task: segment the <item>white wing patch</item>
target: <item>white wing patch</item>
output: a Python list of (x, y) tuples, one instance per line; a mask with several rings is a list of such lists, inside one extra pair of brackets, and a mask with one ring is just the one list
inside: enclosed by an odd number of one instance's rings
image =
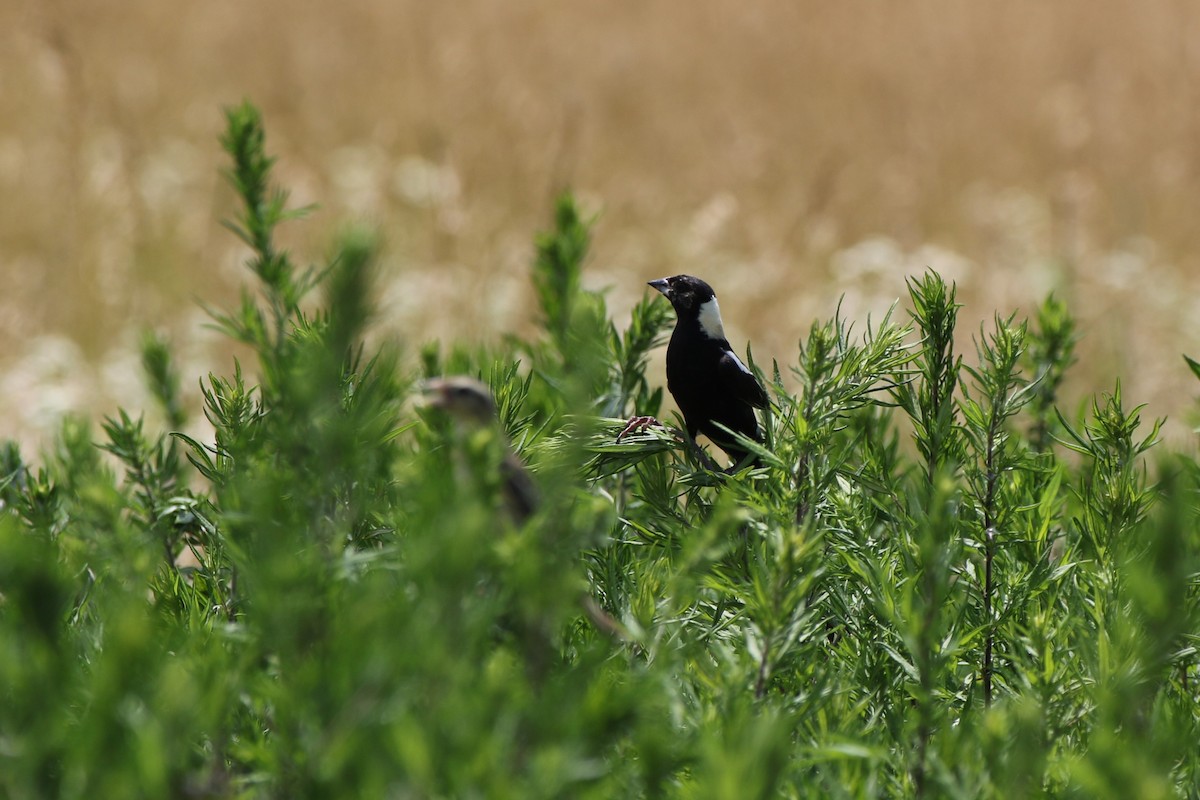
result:
[(742, 362), (735, 352), (731, 349), (729, 353), (735, 363), (745, 374), (753, 376), (753, 375), (746, 365)]
[[(726, 339), (717, 299), (713, 297), (701, 305), (699, 311), (699, 320), (701, 329), (706, 336), (715, 339)], [(745, 366), (739, 361), (739, 365), (745, 370)]]

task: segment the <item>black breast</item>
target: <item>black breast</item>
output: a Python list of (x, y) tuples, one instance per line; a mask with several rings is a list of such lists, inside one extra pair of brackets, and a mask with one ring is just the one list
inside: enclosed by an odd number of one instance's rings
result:
[[(761, 442), (761, 438), (752, 404), (747, 398), (745, 375), (730, 372), (729, 365), (739, 363), (728, 359), (733, 354), (726, 339), (710, 339), (699, 331), (677, 326), (669, 345), (666, 360), (668, 388), (679, 406), (691, 438), (703, 434), (738, 461), (745, 455), (745, 451), (737, 447), (731, 437), (717, 427), (715, 422)], [(750, 378), (753, 388), (762, 391), (757, 382)]]

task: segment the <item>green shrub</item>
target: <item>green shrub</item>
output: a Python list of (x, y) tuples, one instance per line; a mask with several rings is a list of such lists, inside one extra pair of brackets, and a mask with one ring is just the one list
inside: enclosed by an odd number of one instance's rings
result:
[[(366, 349), (376, 243), (369, 233), (347, 233), (328, 264), (301, 271), (275, 242), (276, 226), (296, 216), (272, 182), (260, 115), (249, 105), (230, 110), (224, 143), (243, 208), (229, 227), (246, 242), (255, 283), (234, 312), (212, 312), (220, 331), (251, 348), (258, 363), (202, 381), (212, 442), (175, 433), (187, 418), (168, 344), (151, 336), (142, 343), (147, 379), (173, 432), (155, 432), (125, 410), (106, 420), (97, 445), (88, 426), (72, 420), (37, 468), (9, 444), (0, 450), (0, 789), (2, 797), (665, 797), (944, 796), (1009, 798), (1040, 794), (1125, 798), (1197, 795), (1200, 782), (1197, 675), (1197, 462), (1178, 455), (1145, 460), (1158, 441), (1115, 387), (1078, 420), (1056, 413), (1057, 390), (1071, 361), (1075, 327), (1062, 303), (1048, 299), (1033, 325), (1001, 316), (978, 335), (973, 364), (954, 351), (955, 289), (931, 273), (909, 282), (910, 322), (868, 321), (859, 334), (840, 314), (812, 326), (790, 367), (771, 369), (763, 467), (731, 475), (714, 471), (672, 432), (656, 427), (616, 440), (627, 416), (661, 413), (662, 392), (644, 372), (673, 320), (665, 301), (643, 300), (624, 331), (612, 324), (602, 295), (581, 288), (590, 228), (569, 196), (558, 201), (552, 230), (538, 237), (533, 272), (542, 333), (481, 350), (428, 344), (413, 375), (387, 349)], [(497, 400), (497, 424), (463, 428), (413, 403), (419, 378), (454, 372), (483, 378)], [(502, 496), (509, 449), (529, 465), (541, 502), (528, 520), (507, 512)]]

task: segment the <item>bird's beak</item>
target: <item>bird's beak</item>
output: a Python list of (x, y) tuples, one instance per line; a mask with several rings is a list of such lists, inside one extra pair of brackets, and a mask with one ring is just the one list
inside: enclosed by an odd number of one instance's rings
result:
[(445, 380), (435, 378), (426, 381), (421, 384), (421, 392), (424, 406), (430, 408), (445, 408), (448, 400), (448, 389)]
[(670, 297), (670, 288), (668, 278), (662, 278), (653, 281), (649, 281), (648, 285), (654, 288), (665, 296)]

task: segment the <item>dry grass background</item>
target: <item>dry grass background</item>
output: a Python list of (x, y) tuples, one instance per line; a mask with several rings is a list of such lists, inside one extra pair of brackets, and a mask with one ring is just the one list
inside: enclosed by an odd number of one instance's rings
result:
[(1187, 0), (1018, 0), (996, 3), (789, 0), (571, 3), (527, 0), (355, 0), (345, 3), (5, 0), (0, 15), (0, 435), (38, 442), (67, 409), (99, 413), (144, 404), (132, 343), (145, 325), (169, 330), (189, 380), (226, 360), (205, 332), (195, 301), (229, 302), (243, 278), (237, 242), (218, 225), (234, 199), (219, 177), (221, 108), (249, 97), (265, 110), (270, 147), (297, 203), (320, 202), (320, 211), (291, 230), (294, 250), (317, 258), (347, 220), (365, 220), (383, 231), (388, 242), (381, 294), (383, 328), (411, 341), (440, 336), (488, 337), (529, 324), (528, 265), (532, 233), (547, 223), (554, 192), (569, 185), (600, 215), (590, 278), (626, 310), (649, 278), (688, 270), (715, 284), (738, 347), (751, 337), (758, 359), (789, 361), (812, 319), (831, 316), (841, 295), (846, 315), (878, 314), (904, 292), (904, 277), (932, 266), (960, 285), (964, 339), (995, 311), (1029, 313), (1049, 290), (1068, 299), (1085, 335), (1071, 393), (1076, 400), (1123, 379), (1126, 395), (1174, 418), (1173, 436), (1186, 441), (1197, 389), (1179, 353), (1200, 354), (1200, 6)]

